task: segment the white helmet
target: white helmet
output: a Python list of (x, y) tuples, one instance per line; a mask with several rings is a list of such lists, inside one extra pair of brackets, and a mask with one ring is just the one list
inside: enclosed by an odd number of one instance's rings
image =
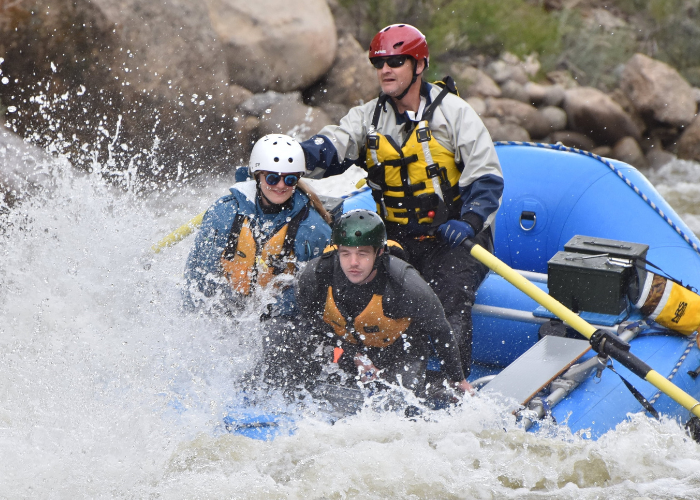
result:
[(256, 142), (250, 156), (249, 169), (251, 175), (258, 171), (266, 171), (280, 173), (299, 173), (303, 174), (306, 170), (304, 151), (298, 142), (294, 139), (286, 135), (278, 134), (270, 134), (263, 137)]

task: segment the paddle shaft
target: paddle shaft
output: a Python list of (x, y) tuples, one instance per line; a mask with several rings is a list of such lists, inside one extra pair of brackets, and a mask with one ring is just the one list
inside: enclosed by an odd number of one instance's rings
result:
[(562, 304), (532, 283), (482, 247), (467, 240), (464, 244), (470, 251), (471, 255), (551, 312), (590, 341), (596, 352), (609, 355), (642, 379), (646, 380), (696, 416), (700, 418), (700, 402), (685, 392), (647, 365), (641, 360), (629, 352), (629, 345), (618, 340), (607, 332), (598, 330)]
[(172, 232), (151, 247), (152, 253), (159, 253), (163, 248), (171, 246), (177, 243), (188, 236), (193, 232), (201, 225), (205, 212), (202, 213), (194, 217), (188, 222)]

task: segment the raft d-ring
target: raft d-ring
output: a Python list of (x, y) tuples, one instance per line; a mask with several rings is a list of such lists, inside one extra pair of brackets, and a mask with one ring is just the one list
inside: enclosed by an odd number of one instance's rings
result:
[[(537, 220), (536, 213), (532, 211), (522, 211), (520, 216), (519, 221), (520, 226), (523, 231), (530, 231), (534, 229), (536, 225)], [(532, 221), (532, 225), (529, 227), (525, 227), (523, 224), (523, 220)]]

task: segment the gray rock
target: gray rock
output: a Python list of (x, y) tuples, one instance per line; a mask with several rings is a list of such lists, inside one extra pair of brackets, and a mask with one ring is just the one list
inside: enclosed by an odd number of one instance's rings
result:
[(640, 169), (644, 169), (648, 167), (647, 160), (637, 140), (629, 136), (621, 139), (613, 146), (611, 156), (616, 159), (622, 161)]
[(450, 69), (453, 77), (461, 93), (469, 97), (474, 96), (485, 98), (486, 97), (501, 97), (501, 88), (486, 73), (470, 65), (461, 63), (453, 63)]
[(544, 138), (550, 131), (549, 124), (542, 114), (532, 105), (517, 100), (502, 98), (490, 98), (486, 100), (487, 109), (485, 115), (498, 118), (503, 122), (508, 122), (516, 124), (526, 130), (531, 138)]
[(639, 111), (644, 115), (648, 115), (660, 122), (676, 126), (684, 126), (688, 124), (694, 119), (697, 108), (697, 102), (691, 86), (676, 70), (663, 62), (657, 61), (642, 54), (635, 54), (627, 63), (623, 71), (620, 87), (629, 97)]
[(545, 94), (542, 104), (549, 106), (559, 106), (563, 103), (565, 96), (565, 89), (562, 85), (558, 84), (554, 84), (546, 87)]
[(598, 155), (599, 156), (607, 158), (612, 158), (612, 156), (613, 148), (609, 146), (600, 146), (592, 149), (590, 152)]
[(700, 161), (700, 117), (696, 117), (684, 131), (681, 135), (677, 144), (677, 150), (678, 158), (696, 161)]
[(481, 98), (476, 96), (468, 97), (465, 100), (474, 110), (480, 116), (485, 114), (487, 109), (485, 101)]
[(564, 130), (567, 125), (567, 113), (562, 109), (555, 106), (546, 106), (537, 110), (548, 124), (547, 128), (553, 132)]
[(565, 70), (556, 70), (547, 73), (547, 78), (555, 84), (559, 85), (566, 90), (578, 87), (579, 85), (569, 72)]
[(534, 105), (559, 106), (563, 101), (565, 93), (565, 89), (560, 84), (546, 85), (533, 82), (528, 82), (523, 86), (528, 94), (528, 102)]
[(308, 106), (298, 101), (289, 101), (281, 105), (277, 105), (271, 108), (269, 113), (265, 113), (260, 119), (258, 130), (261, 135), (275, 133), (286, 134), (295, 138), (300, 141), (306, 140), (319, 131), (323, 127), (332, 123), (330, 118), (321, 108)]
[(529, 77), (525, 70), (520, 64), (509, 62), (500, 59), (490, 63), (486, 68), (486, 72), (496, 83), (501, 84), (509, 80), (513, 80), (523, 85), (529, 81)]
[(693, 96), (696, 102), (696, 103), (700, 103), (700, 88), (696, 87), (693, 87), (692, 90)]
[[(82, 151), (81, 144), (95, 145), (98, 122), (102, 121), (105, 128), (114, 131), (119, 127), (119, 142), (128, 149), (116, 148), (114, 162), (125, 163), (134, 160), (134, 151), (152, 150), (157, 139), (158, 168), (151, 170), (154, 160), (142, 161), (140, 173), (185, 168), (227, 171), (229, 162), (241, 155), (249, 142), (228, 89), (228, 70), (206, 5), (197, 0), (170, 0), (166, 3), (137, 0), (38, 0), (32, 4), (34, 15), (18, 19), (17, 29), (0, 33), (6, 55), (3, 70), (19, 79), (18, 86), (29, 94), (37, 91), (31, 88), (41, 81), (51, 81), (51, 91), (69, 96), (64, 106), (47, 110), (54, 124), (56, 134), (76, 138), (70, 147), (71, 162), (89, 168), (92, 151)], [(18, 118), (21, 130), (31, 130), (35, 125), (32, 112)]]
[(252, 2), (244, 0), (208, 0), (207, 4), (213, 28), (222, 45), (230, 80), (255, 92), (274, 90), (282, 92), (305, 89), (324, 75), (331, 67), (336, 55), (337, 43), (336, 27), (329, 7), (325, 0), (261, 0)]
[(587, 136), (578, 132), (567, 130), (554, 132), (550, 137), (552, 143), (561, 143), (566, 146), (580, 149), (590, 151), (595, 148), (595, 143)]
[(528, 92), (523, 85), (513, 80), (509, 80), (501, 85), (502, 97), (517, 100), (526, 103), (530, 103), (530, 97)]
[(649, 168), (656, 170), (670, 162), (676, 159), (676, 156), (669, 152), (662, 149), (653, 148), (649, 150), (646, 154), (646, 158), (647, 162)]
[(332, 67), (322, 80), (305, 93), (309, 102), (316, 106), (325, 103), (338, 103), (350, 107), (372, 100), (378, 95), (381, 89), (378, 80), (376, 71), (369, 61), (366, 50), (362, 48), (352, 35), (348, 33), (339, 38), (337, 55)]
[(233, 106), (237, 107), (255, 95), (251, 91), (241, 86), (234, 84), (229, 84), (229, 95), (230, 101)]
[(321, 104), (321, 108), (328, 116), (332, 123), (336, 124), (349, 112), (349, 107), (343, 104), (335, 103), (328, 103), (324, 104)]
[(610, 145), (615, 143), (624, 137), (631, 136), (636, 139), (640, 138), (641, 133), (629, 115), (623, 110), (621, 106), (604, 93), (597, 89), (589, 87), (578, 87), (566, 91), (564, 107), (568, 117), (568, 123), (570, 128), (591, 138), (597, 143)]
[(260, 117), (271, 112), (272, 108), (279, 106), (292, 106), (296, 104), (301, 104), (302, 100), (300, 92), (281, 93), (274, 91), (268, 91), (263, 93), (255, 94), (240, 105), (240, 109), (251, 115)]
[(508, 122), (501, 122), (498, 118), (492, 117), (486, 117), (483, 121), (493, 141), (510, 141), (529, 142), (531, 139), (527, 131), (522, 127), (514, 123)]

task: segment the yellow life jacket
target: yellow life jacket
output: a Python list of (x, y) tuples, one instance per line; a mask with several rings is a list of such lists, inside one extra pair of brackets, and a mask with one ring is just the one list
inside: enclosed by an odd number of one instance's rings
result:
[(336, 334), (352, 344), (360, 343), (365, 346), (381, 348), (391, 345), (398, 339), (409, 326), (411, 322), (410, 318), (402, 318), (394, 319), (386, 317), (383, 311), (382, 296), (375, 294), (362, 312), (356, 317), (350, 327), (334, 301), (331, 285), (329, 286), (323, 316), (323, 320), (333, 328)]
[(294, 245), (297, 231), (302, 220), (306, 218), (309, 210), (308, 205), (294, 217), (260, 247), (250, 227), (250, 221), (245, 215), (237, 214), (232, 225), (227, 244), (221, 256), (221, 263), (225, 276), (235, 291), (243, 295), (250, 295), (252, 286), (255, 282), (262, 287), (267, 286), (274, 276), (284, 273), (292, 274), (296, 270), (294, 255)]
[(366, 153), (366, 162), (368, 173), (368, 184), (371, 188), (378, 210), (386, 221), (406, 225), (413, 217), (421, 224), (438, 225), (446, 221), (454, 210), (459, 197), (458, 183), (461, 175), (461, 168), (455, 162), (455, 155), (436, 141), (429, 128), (429, 123), (433, 113), (447, 93), (451, 92), (454, 87), (447, 85), (424, 112), (422, 119), (401, 147), (390, 137), (376, 131), (381, 110), (388, 98), (384, 95), (378, 100), (370, 129), (367, 136)]

